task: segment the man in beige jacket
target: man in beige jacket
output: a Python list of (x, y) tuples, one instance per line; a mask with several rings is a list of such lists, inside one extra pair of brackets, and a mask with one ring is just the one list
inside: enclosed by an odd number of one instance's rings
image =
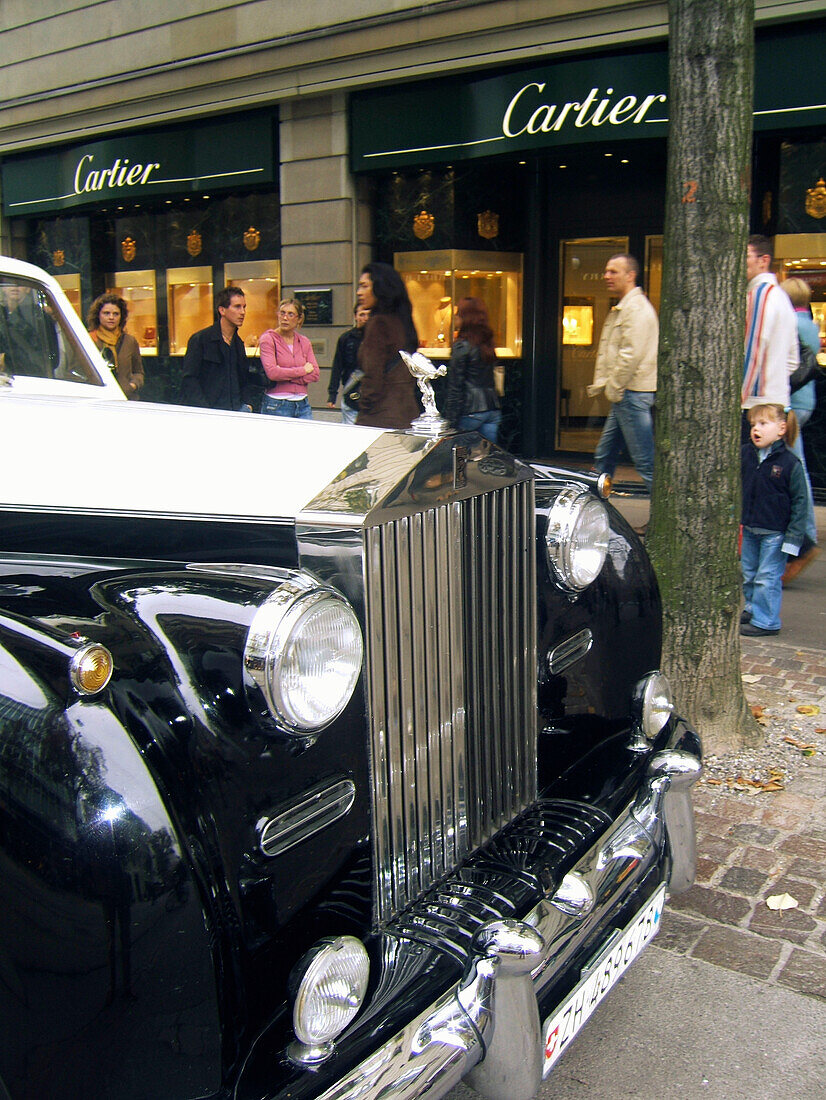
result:
[(631, 458), (647, 489), (651, 491), (653, 477), (654, 449), (652, 412), (657, 382), (658, 319), (653, 306), (638, 286), (639, 264), (635, 258), (624, 253), (609, 258), (603, 277), (610, 294), (619, 298), (618, 304), (610, 311), (601, 333), (595, 368), (594, 383), (586, 389), (590, 397), (603, 390), (612, 406), (595, 453), (594, 465), (597, 471), (613, 477), (624, 441)]

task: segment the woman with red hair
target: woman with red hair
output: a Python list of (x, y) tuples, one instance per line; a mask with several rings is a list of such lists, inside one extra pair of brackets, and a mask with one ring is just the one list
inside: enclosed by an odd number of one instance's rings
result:
[(457, 334), (453, 344), (447, 378), (444, 414), (452, 426), (460, 430), (476, 430), (491, 442), (496, 442), (501, 415), (500, 406), (494, 383), (494, 366), (496, 358), (492, 332), (485, 307), (480, 299), (473, 297), (460, 298), (457, 308)]

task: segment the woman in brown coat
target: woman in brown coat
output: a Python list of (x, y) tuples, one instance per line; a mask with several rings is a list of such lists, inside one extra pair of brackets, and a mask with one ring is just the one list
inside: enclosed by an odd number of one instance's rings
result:
[(87, 316), (87, 326), (93, 340), (110, 366), (126, 396), (131, 399), (137, 399), (144, 382), (144, 371), (138, 343), (134, 337), (124, 331), (128, 313), (127, 302), (113, 293), (105, 293), (94, 300)]
[(416, 383), (401, 359), (399, 351), (416, 352), (419, 342), (412, 318), (412, 309), (403, 281), (395, 269), (384, 263), (375, 262), (365, 265), (359, 280), (357, 294), (358, 305), (370, 310), (358, 356), (359, 367), (365, 373), (360, 385), (359, 409), (356, 424), (390, 428), (406, 428), (421, 412), (416, 390)]

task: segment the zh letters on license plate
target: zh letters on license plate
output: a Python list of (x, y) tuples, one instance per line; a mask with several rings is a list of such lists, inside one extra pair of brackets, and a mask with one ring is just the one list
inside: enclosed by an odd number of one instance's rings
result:
[(662, 914), (666, 887), (662, 885), (623, 933), (603, 953), (583, 970), (583, 978), (561, 1006), (546, 1023), (544, 1031), (545, 1037), (543, 1076), (547, 1074), (598, 1005), (631, 963), (658, 931)]

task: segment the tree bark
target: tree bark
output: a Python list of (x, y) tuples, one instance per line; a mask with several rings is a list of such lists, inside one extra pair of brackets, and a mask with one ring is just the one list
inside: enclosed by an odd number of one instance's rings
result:
[(754, 29), (753, 0), (669, 0), (669, 124), (667, 186), (652, 511), (647, 542), (661, 588), (664, 611), (664, 670), (671, 680), (679, 709), (697, 726), (708, 752), (715, 753), (759, 742), (762, 734), (748, 707), (741, 682), (739, 619), (742, 603), (737, 546), (740, 505), (740, 388), (744, 350), (745, 276), (753, 101)]

